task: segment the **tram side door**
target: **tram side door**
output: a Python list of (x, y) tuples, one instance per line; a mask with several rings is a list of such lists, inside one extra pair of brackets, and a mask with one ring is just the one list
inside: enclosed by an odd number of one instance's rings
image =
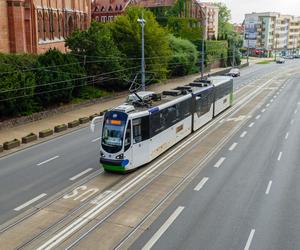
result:
[(149, 116), (147, 116), (138, 118), (132, 120), (133, 136), (133, 148), (132, 153), (133, 163), (135, 167), (137, 167), (143, 165), (147, 163), (149, 159)]

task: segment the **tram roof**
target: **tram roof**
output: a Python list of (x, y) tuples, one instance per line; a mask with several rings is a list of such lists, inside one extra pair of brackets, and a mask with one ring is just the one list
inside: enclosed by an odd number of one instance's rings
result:
[[(145, 111), (150, 112), (156, 108), (161, 109), (168, 107), (192, 97), (192, 95), (201, 93), (213, 88), (214, 87), (225, 83), (231, 80), (233, 78), (226, 76), (213, 76), (204, 81), (199, 80), (201, 79), (197, 79), (193, 82), (189, 84), (172, 89), (168, 91), (163, 91), (160, 99), (156, 101), (153, 97), (148, 104), (143, 106), (137, 105), (133, 105), (126, 103), (115, 108), (112, 110), (116, 110), (123, 111), (120, 109), (126, 108), (126, 105), (132, 107), (128, 113), (129, 114), (139, 113)], [(171, 95), (171, 94), (181, 90), (181, 94), (175, 95)]]

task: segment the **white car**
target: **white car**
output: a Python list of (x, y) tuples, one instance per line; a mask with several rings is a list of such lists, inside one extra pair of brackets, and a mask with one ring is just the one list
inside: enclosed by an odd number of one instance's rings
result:
[(225, 75), (233, 77), (239, 77), (240, 75), (240, 70), (237, 68), (233, 68)]

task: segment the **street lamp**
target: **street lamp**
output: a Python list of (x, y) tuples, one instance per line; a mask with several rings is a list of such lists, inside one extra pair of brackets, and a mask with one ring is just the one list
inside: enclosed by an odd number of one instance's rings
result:
[(141, 51), (142, 55), (141, 62), (141, 75), (142, 87), (142, 91), (145, 91), (145, 66), (144, 49), (144, 27), (146, 22), (143, 18), (143, 12), (142, 14), (142, 18), (137, 19), (137, 22), (141, 25), (142, 29), (142, 46)]

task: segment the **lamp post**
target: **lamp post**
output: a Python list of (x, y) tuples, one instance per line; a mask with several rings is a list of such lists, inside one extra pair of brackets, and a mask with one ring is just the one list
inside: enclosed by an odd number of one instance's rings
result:
[(142, 55), (141, 60), (141, 79), (142, 87), (142, 91), (145, 91), (145, 65), (144, 48), (144, 27), (146, 22), (143, 18), (143, 12), (142, 14), (142, 18), (137, 19), (137, 22), (141, 25), (142, 29), (142, 46), (141, 51)]

